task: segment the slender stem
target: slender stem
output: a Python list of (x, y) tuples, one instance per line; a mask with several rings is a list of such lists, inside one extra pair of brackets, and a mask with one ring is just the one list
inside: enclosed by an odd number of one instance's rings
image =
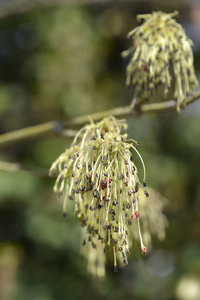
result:
[[(176, 111), (176, 100), (170, 100), (164, 102), (156, 103), (152, 103), (142, 104), (141, 106), (132, 108), (131, 106), (119, 107), (112, 109), (92, 114), (90, 116), (84, 115), (74, 118), (69, 121), (53, 121), (38, 125), (14, 131), (0, 135), (0, 146), (6, 146), (10, 144), (14, 144), (16, 142), (36, 137), (43, 135), (47, 133), (56, 133), (63, 134), (68, 137), (73, 137), (76, 135), (77, 131), (70, 129), (69, 128), (79, 127), (88, 122), (90, 117), (93, 121), (97, 121), (101, 119), (110, 115), (121, 118), (129, 118), (138, 116), (142, 114), (154, 112), (165, 112)], [(195, 94), (186, 98), (186, 105), (188, 105), (200, 98), (200, 91), (197, 91)], [(64, 130), (63, 128), (68, 128)]]

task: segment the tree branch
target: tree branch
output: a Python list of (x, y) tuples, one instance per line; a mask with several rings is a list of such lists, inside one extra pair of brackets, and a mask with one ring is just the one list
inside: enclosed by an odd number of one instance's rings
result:
[(0, 135), (0, 146), (7, 146), (10, 144), (14, 144), (15, 142), (19, 142), (24, 140), (29, 139), (43, 135), (47, 133), (51, 133), (60, 134), (66, 137), (73, 137), (75, 136), (77, 132), (76, 130), (68, 129), (64, 130), (61, 122), (59, 121), (52, 121), (42, 124), (28, 127), (3, 134)]
[[(72, 119), (68, 121), (53, 121), (38, 125), (14, 131), (0, 135), (0, 146), (6, 146), (10, 144), (14, 144), (16, 142), (40, 136), (48, 133), (52, 133), (63, 134), (64, 136), (71, 137), (75, 136), (77, 131), (70, 129), (74, 127), (81, 126), (89, 121), (88, 115), (84, 115)], [(95, 121), (99, 120), (110, 115), (121, 118), (128, 118), (135, 117), (142, 114), (146, 113), (157, 112), (157, 113), (164, 112), (176, 111), (176, 100), (171, 100), (163, 102), (143, 104), (139, 107), (132, 108), (129, 106), (119, 107), (104, 111), (95, 113), (89, 116)], [(197, 91), (194, 95), (187, 97), (185, 100), (186, 105), (188, 105), (200, 98), (200, 91)]]
[[(140, 0), (33, 0), (35, 1), (27, 0), (3, 0), (5, 1), (0, 1), (0, 19), (30, 11), (34, 9), (41, 8), (46, 8), (63, 6), (68, 5), (91, 5), (89, 6), (100, 4), (120, 4), (127, 5), (128, 3), (133, 6), (135, 2), (140, 2)], [(147, 2), (161, 4), (164, 6), (168, 6), (168, 3), (165, 1), (161, 3), (160, 0), (147, 0), (143, 2), (149, 3)], [(182, 6), (184, 5), (182, 2)]]
[(11, 172), (15, 172), (22, 171), (46, 177), (50, 176), (49, 175), (49, 170), (39, 168), (31, 167), (22, 166), (21, 164), (17, 163), (13, 163), (2, 161), (0, 161), (0, 170)]

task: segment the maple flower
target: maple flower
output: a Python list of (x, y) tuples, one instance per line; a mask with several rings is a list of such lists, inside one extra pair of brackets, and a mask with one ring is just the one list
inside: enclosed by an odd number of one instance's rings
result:
[[(129, 139), (127, 133), (123, 134), (120, 132), (128, 127), (124, 120), (120, 121), (113, 117), (108, 117), (97, 123), (92, 123), (82, 128), (76, 136), (70, 148), (60, 155), (52, 165), (50, 171), (51, 175), (58, 170), (57, 178), (54, 187), (54, 192), (59, 195), (64, 194), (63, 215), (67, 216), (67, 202), (70, 200), (75, 200), (75, 214), (82, 226), (86, 228), (83, 245), (89, 243), (94, 249), (99, 248), (101, 243), (101, 252), (112, 251), (114, 259), (114, 270), (117, 271), (117, 258), (120, 257), (125, 265), (128, 263), (127, 256), (130, 253), (128, 235), (132, 224), (137, 223), (138, 233), (142, 253), (146, 254), (146, 249), (143, 242), (140, 226), (140, 218), (138, 198), (138, 189), (142, 190), (147, 198), (148, 196), (145, 180), (146, 174), (144, 162), (140, 154), (137, 149), (138, 144), (135, 140)], [(140, 183), (137, 173), (138, 173), (131, 150), (138, 156), (142, 164), (144, 173), (143, 184)]]
[(129, 49), (121, 54), (124, 56), (132, 55), (130, 61), (127, 67), (127, 72), (126, 83), (128, 86), (132, 84), (135, 89), (135, 97), (138, 97), (143, 100), (147, 100), (155, 95), (155, 92), (158, 86), (162, 85), (164, 89), (164, 94), (166, 97), (173, 81), (175, 82), (174, 93), (174, 97), (177, 101), (177, 111), (180, 111), (180, 108), (186, 104), (184, 101), (186, 96), (192, 94), (194, 90), (194, 88), (198, 86), (198, 82), (195, 73), (193, 62), (192, 42), (187, 36), (182, 26), (173, 19), (179, 12), (168, 14), (158, 11), (151, 14), (138, 15), (137, 19), (144, 22), (142, 24), (128, 33), (128, 37), (132, 39), (133, 46)]

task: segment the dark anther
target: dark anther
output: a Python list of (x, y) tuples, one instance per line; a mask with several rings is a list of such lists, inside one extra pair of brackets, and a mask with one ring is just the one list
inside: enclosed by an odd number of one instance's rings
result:
[(84, 239), (82, 244), (83, 246), (86, 245), (86, 241)]
[(105, 226), (108, 230), (112, 228), (111, 227), (112, 225), (110, 223), (106, 222)]
[(107, 174), (106, 172), (102, 174), (106, 177), (108, 177), (108, 173)]
[(106, 202), (110, 201), (109, 197), (106, 196), (108, 195), (104, 195), (102, 198), (104, 202)]
[(124, 250), (122, 249), (124, 248), (120, 246), (118, 249), (120, 251)]
[(127, 265), (128, 263), (127, 259), (124, 259), (123, 261), (124, 265)]
[(119, 227), (115, 226), (114, 228), (114, 232), (119, 232)]
[(128, 186), (128, 179), (127, 177), (124, 181), (124, 185), (127, 186)]
[(124, 179), (124, 175), (122, 174), (119, 175), (119, 180), (123, 180)]
[(93, 205), (90, 205), (90, 210), (93, 211), (95, 209)]
[(118, 273), (118, 268), (115, 264), (114, 267), (114, 273)]
[(149, 197), (149, 193), (146, 191), (144, 191), (145, 196), (148, 197)]
[(92, 246), (95, 250), (96, 248), (96, 244), (92, 243)]
[(105, 161), (101, 160), (101, 161), (104, 167), (105, 166), (109, 164)]
[(86, 175), (86, 179), (89, 179), (87, 180), (91, 179), (91, 174), (89, 173), (87, 174)]
[(111, 208), (109, 211), (110, 214), (115, 214), (114, 210)]
[(146, 187), (146, 183), (144, 181), (143, 183), (143, 187)]
[(103, 201), (101, 201), (98, 205), (99, 210), (100, 209), (104, 206)]
[(115, 207), (118, 203), (118, 201), (116, 200), (115, 201), (114, 199), (113, 204)]
[(100, 183), (101, 185), (102, 190), (106, 189), (107, 188), (107, 184), (105, 180), (102, 179)]
[(113, 237), (112, 242), (113, 246), (117, 245), (117, 239), (116, 241)]
[(73, 200), (73, 199), (72, 195), (69, 195), (69, 200)]
[(74, 180), (75, 185), (76, 184), (80, 183), (80, 180), (76, 178)]
[(104, 139), (104, 135), (102, 134), (101, 133), (101, 138)]
[(98, 150), (99, 149), (95, 146), (94, 145), (92, 149), (94, 150)]
[(129, 218), (128, 223), (128, 225), (132, 225), (132, 222)]
[(67, 211), (63, 212), (63, 217), (66, 217), (67, 216), (67, 212), (65, 212)]
[(72, 177), (75, 177), (75, 172), (72, 172)]
[(93, 194), (94, 197), (98, 199), (100, 198), (100, 195), (98, 191), (94, 191)]

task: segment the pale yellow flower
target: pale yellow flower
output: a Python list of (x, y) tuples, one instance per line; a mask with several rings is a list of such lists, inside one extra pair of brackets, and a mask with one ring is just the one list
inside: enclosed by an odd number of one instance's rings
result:
[(186, 35), (184, 29), (172, 18), (177, 15), (177, 12), (169, 14), (161, 12), (153, 12), (152, 14), (140, 15), (136, 17), (144, 23), (129, 32), (128, 37), (132, 39), (133, 44), (132, 48), (122, 53), (123, 56), (132, 55), (130, 61), (127, 67), (127, 72), (126, 85), (133, 85), (135, 90), (135, 97), (138, 97), (143, 100), (147, 100), (155, 95), (155, 91), (159, 85), (162, 85), (164, 89), (164, 95), (167, 96), (173, 80), (175, 84), (174, 91), (174, 97), (177, 101), (177, 110), (179, 111), (181, 107), (185, 105), (184, 101), (186, 96), (191, 94), (198, 85), (193, 64), (192, 42)]
[[(139, 186), (147, 198), (148, 194), (146, 187), (145, 178), (146, 174), (144, 162), (140, 154), (137, 149), (138, 143), (132, 139), (128, 139), (128, 135), (121, 133), (122, 129), (126, 129), (127, 125), (124, 120), (120, 121), (112, 117), (108, 117), (97, 123), (92, 123), (82, 128), (74, 139), (72, 146), (63, 153), (58, 158), (51, 166), (50, 173), (58, 172), (58, 174), (53, 191), (59, 195), (64, 193), (63, 215), (66, 216), (67, 212), (67, 203), (70, 199), (75, 201), (75, 213), (82, 226), (86, 228), (83, 244), (91, 243), (89, 248), (99, 249), (99, 241), (104, 252), (112, 250), (114, 258), (114, 269), (117, 270), (117, 257), (120, 257), (124, 264), (128, 263), (127, 256), (129, 252), (129, 241), (128, 237), (131, 223), (136, 223), (142, 253), (146, 254), (146, 248), (143, 243), (140, 225), (138, 194)], [(131, 150), (139, 156), (144, 170), (143, 184), (140, 183), (137, 173), (138, 173)]]

